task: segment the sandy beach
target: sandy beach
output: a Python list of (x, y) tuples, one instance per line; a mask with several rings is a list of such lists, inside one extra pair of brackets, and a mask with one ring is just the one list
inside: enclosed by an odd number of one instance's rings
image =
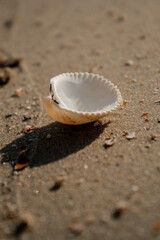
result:
[[(63, 0), (27, 0), (0, 0), (0, 138), (0, 240), (70, 240), (74, 239), (81, 240), (143, 240), (160, 239), (160, 13), (160, 0), (154, 0)], [(66, 125), (56, 122), (46, 113), (43, 103), (44, 97), (49, 94), (49, 81), (51, 77), (67, 72), (91, 72), (100, 74), (115, 84), (119, 89), (123, 98), (123, 106), (111, 114), (99, 121), (83, 125), (75, 126)], [(107, 149), (104, 145), (106, 138), (115, 138), (115, 143)], [(19, 169), (18, 161), (23, 160), (24, 169)], [(126, 138), (131, 134), (131, 139)]]

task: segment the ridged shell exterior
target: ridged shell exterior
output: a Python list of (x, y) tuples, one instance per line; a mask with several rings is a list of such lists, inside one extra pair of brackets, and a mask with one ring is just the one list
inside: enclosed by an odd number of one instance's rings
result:
[[(54, 93), (54, 98), (61, 104), (58, 104), (54, 101), (53, 101), (51, 96), (46, 97), (44, 100), (44, 105), (48, 114), (55, 120), (57, 121), (65, 124), (76, 125), (82, 124), (94, 121), (101, 118), (105, 116), (110, 112), (114, 110), (119, 106), (122, 104), (122, 98), (120, 92), (116, 86), (112, 83), (106, 79), (102, 77), (97, 74), (89, 73), (65, 73), (55, 77), (50, 80), (51, 87)], [(115, 95), (116, 93), (116, 100), (111, 109), (108, 109), (104, 111), (86, 112), (88, 111), (78, 111), (68, 108), (57, 93), (55, 86), (55, 82), (61, 79), (62, 78), (66, 78), (66, 82), (68, 79), (74, 82), (79, 81), (83, 81), (84, 77), (89, 83), (90, 84), (91, 82), (91, 89), (92, 87), (92, 79), (96, 79), (97, 83), (97, 87), (99, 84), (103, 84), (112, 92), (113, 90)]]

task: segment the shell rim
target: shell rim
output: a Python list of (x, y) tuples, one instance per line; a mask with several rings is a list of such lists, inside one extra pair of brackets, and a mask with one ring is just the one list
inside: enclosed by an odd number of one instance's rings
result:
[[(121, 105), (122, 105), (122, 97), (120, 92), (117, 86), (115, 85), (109, 80), (98, 74), (91, 73), (85, 72), (73, 72), (69, 73), (67, 72), (58, 75), (50, 79), (50, 83), (53, 89), (54, 90), (55, 90), (54, 85), (54, 80), (59, 78), (65, 75), (71, 76), (72, 75), (76, 75), (83, 74), (83, 75), (85, 74), (89, 76), (89, 75), (96, 76), (99, 78), (101, 78), (101, 81), (105, 81), (110, 87), (114, 88), (117, 94), (117, 101), (115, 102), (115, 106), (111, 108), (112, 109), (106, 111), (88, 112), (78, 111), (72, 110), (68, 108), (64, 105), (58, 104), (58, 105), (55, 103), (59, 108), (63, 109), (68, 112), (70, 112), (87, 116), (102, 116), (102, 117), (111, 112), (115, 110)], [(60, 99), (57, 96), (56, 91), (54, 91), (54, 96), (56, 100)], [(51, 93), (47, 98), (51, 98), (50, 99), (54, 104), (54, 102), (51, 97)]]

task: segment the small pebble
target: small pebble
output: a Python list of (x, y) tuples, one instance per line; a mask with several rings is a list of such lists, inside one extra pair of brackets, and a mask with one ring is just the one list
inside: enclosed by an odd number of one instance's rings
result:
[(145, 116), (149, 114), (149, 112), (145, 112), (140, 116)]
[(131, 66), (135, 63), (131, 60), (127, 60), (129, 61), (126, 61), (125, 66)]
[(8, 83), (10, 79), (10, 75), (8, 71), (5, 69), (0, 69), (0, 86), (2, 86)]
[(137, 185), (133, 185), (132, 187), (132, 191), (135, 192), (136, 192), (140, 189), (139, 188)]
[(124, 210), (128, 208), (128, 202), (127, 202), (123, 200), (122, 200), (118, 202), (117, 202), (116, 206), (117, 204), (117, 209)]
[(18, 88), (14, 93), (13, 96), (16, 97), (20, 97), (20, 96), (22, 93), (23, 89), (22, 88)]
[(88, 224), (92, 224), (95, 220), (95, 217), (92, 215), (90, 215), (86, 217), (86, 221)]
[(15, 144), (10, 145), (13, 146), (11, 147), (17, 149), (17, 145)]
[(84, 169), (88, 169), (88, 165), (84, 164)]
[(80, 184), (84, 183), (85, 181), (85, 179), (84, 178), (80, 178), (77, 183)]
[(79, 235), (77, 234), (81, 234), (81, 232), (82, 232), (84, 228), (82, 222), (81, 222), (77, 220), (76, 220), (72, 222), (69, 226), (70, 231), (73, 233)]
[(51, 139), (52, 135), (51, 137), (51, 134), (47, 134), (47, 138), (46, 136), (47, 139)]
[(97, 68), (96, 65), (92, 65), (89, 70), (89, 73), (94, 73), (95, 72)]
[(26, 110), (30, 110), (31, 108), (31, 106), (27, 106), (26, 109)]
[(157, 122), (160, 123), (160, 118), (159, 119), (158, 117)]
[(34, 192), (36, 195), (39, 194), (40, 191), (38, 190), (34, 190)]
[(137, 82), (137, 80), (135, 78), (131, 80), (133, 83)]
[(146, 118), (145, 121), (148, 122), (151, 120), (148, 118)]

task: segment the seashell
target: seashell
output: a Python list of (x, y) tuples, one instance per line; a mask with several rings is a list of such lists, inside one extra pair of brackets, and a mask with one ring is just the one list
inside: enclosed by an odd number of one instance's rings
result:
[(50, 95), (44, 99), (44, 105), (48, 114), (55, 120), (62, 123), (66, 124), (77, 125), (86, 123), (94, 121), (101, 118), (105, 116), (112, 111), (122, 104), (122, 99), (121, 94), (117, 87), (112, 83), (108, 80), (101, 76), (97, 74), (89, 73), (64, 73), (55, 77), (50, 80)]
[(107, 138), (105, 140), (105, 144), (104, 145), (105, 147), (109, 147), (113, 145), (116, 141), (115, 139)]
[(126, 137), (128, 140), (135, 139), (136, 137), (135, 132), (133, 132), (129, 134), (129, 132)]

